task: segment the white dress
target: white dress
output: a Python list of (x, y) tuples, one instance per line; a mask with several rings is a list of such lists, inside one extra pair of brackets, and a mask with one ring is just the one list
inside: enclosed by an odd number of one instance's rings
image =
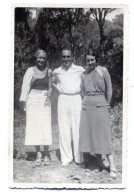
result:
[(36, 79), (40, 79), (46, 77), (46, 73), (40, 71), (35, 67), (30, 67), (26, 72), (23, 79), (22, 90), (20, 98), (20, 101), (25, 101), (26, 103), (26, 124), (25, 141), (25, 145), (50, 145), (52, 144), (52, 140), (51, 121), (51, 104), (49, 98), (46, 94), (48, 90), (31, 89), (32, 84)]

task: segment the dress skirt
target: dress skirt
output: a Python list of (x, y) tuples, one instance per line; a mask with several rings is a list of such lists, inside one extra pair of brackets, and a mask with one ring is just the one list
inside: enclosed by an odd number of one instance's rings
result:
[[(51, 106), (49, 98), (46, 96), (45, 95), (46, 90), (38, 90), (32, 89), (28, 96), (26, 104), (26, 126), (25, 141), (25, 145), (51, 145), (52, 143), (51, 121)], [(47, 103), (46, 101), (47, 99)]]
[(82, 103), (81, 117), (80, 122), (80, 143), (79, 141), (80, 147), (80, 151), (83, 152), (87, 152), (97, 154), (111, 154), (112, 152), (111, 134), (111, 130), (109, 121), (109, 117), (106, 100), (104, 95), (96, 95), (92, 96), (85, 96)]

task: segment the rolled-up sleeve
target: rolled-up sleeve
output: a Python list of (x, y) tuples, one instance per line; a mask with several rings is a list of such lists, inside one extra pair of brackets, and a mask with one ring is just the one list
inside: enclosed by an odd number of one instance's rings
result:
[(23, 80), (21, 92), (20, 99), (20, 101), (26, 101), (28, 95), (30, 91), (31, 82), (33, 74), (33, 68), (32, 67), (28, 69), (25, 74)]

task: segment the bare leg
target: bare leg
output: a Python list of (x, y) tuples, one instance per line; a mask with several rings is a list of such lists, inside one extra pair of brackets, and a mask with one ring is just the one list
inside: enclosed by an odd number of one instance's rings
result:
[(37, 154), (36, 162), (36, 166), (40, 166), (41, 165), (42, 155), (41, 151), (40, 150), (40, 146), (35, 146)]
[(102, 159), (102, 155), (100, 154), (96, 154), (97, 161), (97, 165), (98, 165), (101, 170), (103, 166)]
[(36, 144), (35, 149), (36, 147), (37, 157), (39, 156), (40, 158), (41, 154), (40, 147), (41, 146), (37, 145)]
[(109, 168), (109, 162), (106, 156), (107, 155), (102, 155), (102, 162), (105, 168)]
[(44, 165), (49, 166), (50, 165), (50, 161), (49, 152), (48, 151), (49, 147), (50, 146), (46, 145), (44, 147)]
[(97, 160), (97, 165), (102, 169), (108, 169), (109, 167), (109, 159), (107, 163), (106, 155), (102, 154), (96, 154)]
[(44, 147), (44, 156), (49, 156), (49, 152), (48, 151), (49, 147), (50, 146), (46, 145)]
[(40, 152), (40, 147), (41, 146), (37, 145), (35, 147), (37, 153)]
[(110, 170), (115, 170), (116, 171), (115, 165), (114, 161), (113, 154), (108, 154), (110, 155), (106, 155), (108, 159), (110, 167)]
[(110, 176), (114, 178), (116, 178), (116, 169), (114, 161), (113, 154), (110, 154), (106, 155), (108, 159), (110, 168)]

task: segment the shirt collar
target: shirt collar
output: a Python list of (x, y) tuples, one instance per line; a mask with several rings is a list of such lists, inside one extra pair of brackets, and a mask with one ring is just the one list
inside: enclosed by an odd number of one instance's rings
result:
[[(71, 69), (72, 69), (76, 70), (76, 68), (74, 64), (72, 63), (70, 67), (68, 68)], [(62, 64), (61, 68), (64, 70), (66, 69), (64, 68)]]

